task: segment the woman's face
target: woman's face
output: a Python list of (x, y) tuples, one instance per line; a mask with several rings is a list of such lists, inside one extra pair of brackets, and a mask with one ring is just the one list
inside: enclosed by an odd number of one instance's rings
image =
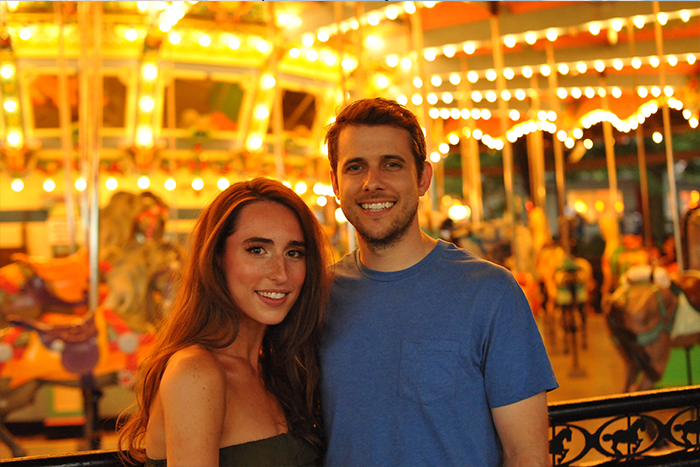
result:
[(256, 322), (266, 325), (273, 325), (282, 322), (297, 299), (302, 288), (306, 274), (306, 243), (299, 221), (292, 210), (280, 204), (266, 201), (257, 201), (242, 208), (235, 232), (227, 238), (223, 265), (227, 279), (228, 287), (234, 301), (244, 315)]

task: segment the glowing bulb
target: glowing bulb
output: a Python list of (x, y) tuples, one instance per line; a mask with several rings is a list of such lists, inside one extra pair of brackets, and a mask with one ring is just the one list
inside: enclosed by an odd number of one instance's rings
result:
[(153, 80), (157, 77), (158, 73), (158, 68), (153, 64), (148, 63), (143, 66), (141, 71), (142, 75), (145, 79), (149, 81)]
[(478, 91), (473, 91), (471, 97), (472, 101), (477, 103), (482, 101), (483, 97), (483, 95)]
[(503, 90), (501, 93), (501, 99), (503, 99), (505, 101), (509, 101), (511, 98), (511, 93), (507, 90)]
[(566, 89), (564, 88), (559, 88), (557, 91), (557, 96), (561, 99), (565, 99), (568, 95), (568, 93)]
[(191, 184), (192, 188), (196, 191), (200, 191), (202, 190), (204, 186), (204, 182), (203, 181), (200, 177), (196, 177), (192, 182)]
[(11, 189), (16, 192), (19, 192), (23, 190), (24, 186), (24, 184), (22, 180), (17, 178), (18, 179), (14, 179), (11, 183)]
[(118, 183), (115, 177), (109, 177), (105, 182), (105, 186), (107, 190), (112, 191), (113, 191), (118, 187)]
[(15, 73), (15, 69), (14, 65), (6, 64), (1, 66), (0, 69), (0, 76), (3, 78), (7, 79), (11, 78), (14, 74)]
[(485, 96), (487, 101), (490, 102), (495, 102), (497, 99), (497, 94), (493, 91), (488, 91)]
[(551, 68), (547, 65), (542, 65), (540, 69), (540, 73), (544, 76), (546, 77), (550, 75), (551, 73)]
[(444, 93), (443, 93), (441, 97), (442, 99), (445, 104), (449, 104), (453, 102), (453, 97), (451, 93), (446, 92)]
[(49, 178), (44, 181), (43, 185), (43, 189), (47, 192), (52, 192), (55, 190), (56, 186), (55, 182), (51, 179)]
[(622, 60), (618, 59), (615, 59), (613, 62), (613, 67), (617, 70), (619, 71), (620, 70), (623, 68), (623, 64)]
[(25, 41), (30, 39), (32, 35), (32, 33), (31, 29), (27, 28), (22, 28), (20, 31), (19, 35), (20, 39), (25, 40)]
[(448, 154), (449, 152), (449, 145), (445, 143), (441, 143), (440, 145), (439, 143), (438, 149), (441, 154)]
[(261, 83), (263, 88), (267, 89), (271, 89), (272, 88), (276, 85), (276, 81), (274, 77), (271, 75), (267, 74), (263, 76)]
[(641, 59), (637, 58), (639, 57), (634, 57), (631, 61), (631, 66), (632, 64), (633, 68), (638, 69), (640, 68), (642, 64)]
[(640, 15), (636, 16), (635, 16), (633, 21), (635, 26), (639, 29), (641, 29), (643, 28), (645, 24), (645, 20), (643, 16), (638, 16)]
[(618, 32), (622, 30), (623, 24), (622, 20), (618, 19), (614, 19), (611, 23), (611, 27), (614, 31)]
[(534, 45), (537, 40), (537, 36), (534, 32), (530, 31), (528, 32), (527, 32), (525, 36), (525, 41), (530, 45)]
[(147, 96), (142, 98), (141, 98), (139, 102), (139, 107), (145, 112), (149, 112), (153, 110), (155, 105), (153, 98)]
[(660, 12), (657, 16), (657, 20), (662, 26), (666, 24), (668, 20), (668, 16), (666, 13)]
[(686, 56), (686, 60), (688, 64), (692, 65), (695, 63), (696, 59), (696, 57), (692, 54), (687, 54)]
[(380, 20), (379, 16), (374, 14), (370, 14), (367, 18), (367, 23), (372, 26), (375, 26), (379, 24)]
[(589, 87), (587, 87), (584, 91), (585, 96), (590, 99), (591, 97), (592, 99), (595, 95), (595, 91), (593, 88)]
[(435, 60), (437, 55), (435, 50), (433, 49), (426, 49), (424, 52), (424, 58), (429, 61), (433, 61)]
[(164, 188), (168, 191), (172, 191), (176, 188), (177, 184), (174, 178), (170, 177), (164, 183)]
[(616, 87), (614, 87), (611, 93), (614, 98), (620, 98), (622, 94), (622, 92), (620, 88)]
[(603, 72), (605, 69), (605, 65), (603, 61), (599, 60), (597, 60), (594, 64), (594, 68), (599, 72)]
[(315, 40), (313, 35), (309, 34), (305, 34), (302, 38), (302, 44), (306, 47), (311, 47), (313, 44)]
[(451, 145), (458, 145), (460, 140), (458, 135), (453, 133), (449, 135), (448, 140)]
[(373, 35), (368, 35), (365, 40), (366, 43), (368, 47), (373, 48), (377, 47), (379, 44), (379, 40), (377, 36)]
[(257, 135), (252, 135), (248, 138), (247, 142), (247, 146), (249, 149), (254, 151), (259, 149), (262, 147), (263, 141), (261, 137)]
[(573, 98), (578, 99), (582, 96), (582, 91), (578, 88), (573, 88), (570, 93)]
[(9, 145), (13, 147), (17, 147), (21, 145), (22, 141), (22, 134), (19, 132), (15, 130), (8, 132), (6, 139)]
[(585, 139), (583, 142), (584, 147), (588, 150), (592, 149), (593, 145), (594, 145), (592, 140), (590, 139)]
[(655, 86), (651, 88), (651, 94), (655, 97), (659, 97), (661, 94), (661, 90), (659, 87)]
[(376, 80), (377, 86), (380, 88), (384, 89), (388, 87), (389, 85), (389, 80), (386, 76), (382, 75), (379, 75)]
[(648, 95), (648, 90), (644, 87), (639, 87), (637, 91), (638, 95), (642, 98), (646, 98)]
[(605, 88), (601, 87), (598, 90), (598, 95), (601, 97), (605, 97), (607, 94), (607, 92)]
[(438, 87), (442, 85), (442, 80), (439, 76), (435, 75), (433, 76), (432, 76), (430, 81), (433, 86)]
[(150, 179), (146, 176), (141, 176), (137, 181), (137, 185), (140, 189), (144, 190), (148, 188), (150, 185)]
[(659, 132), (658, 131), (653, 133), (652, 138), (653, 141), (658, 144), (662, 142), (663, 140), (663, 135)]
[(516, 44), (517, 43), (516, 39), (513, 35), (509, 35), (504, 38), (504, 44), (509, 48), (513, 48)]
[(558, 33), (556, 29), (551, 28), (547, 30), (546, 35), (547, 39), (552, 42), (553, 42), (557, 39), (558, 35)]
[(678, 60), (674, 55), (670, 55), (669, 57), (668, 55), (667, 62), (672, 66), (676, 66), (678, 62)]
[(517, 100), (522, 101), (527, 97), (527, 94), (523, 89), (519, 89), (515, 91), (515, 96)]
[(564, 75), (568, 74), (569, 70), (569, 66), (566, 64), (563, 63), (559, 65), (558, 70), (560, 74)]
[(583, 62), (579, 62), (576, 66), (576, 70), (581, 74), (586, 73), (587, 69), (587, 65)]
[(467, 76), (468, 81), (472, 83), (476, 83), (478, 80), (478, 73), (474, 71), (470, 71)]
[(400, 63), (401, 67), (405, 70), (409, 70), (411, 68), (412, 64), (411, 58), (405, 57), (401, 59)]
[(240, 46), (241, 45), (240, 41), (237, 37), (233, 36), (229, 40), (227, 44), (228, 47), (233, 50), (237, 50)]
[(396, 98), (396, 101), (400, 104), (405, 106), (408, 102), (408, 98), (406, 96), (402, 95), (398, 95)]
[(463, 47), (464, 52), (470, 55), (474, 53), (476, 49), (476, 45), (472, 42), (468, 42), (464, 44)]
[(138, 33), (135, 29), (131, 28), (125, 32), (125, 38), (129, 41), (134, 41), (139, 38), (138, 37)]
[(422, 98), (423, 97), (419, 94), (414, 94), (411, 99), (411, 101), (413, 104), (414, 105), (421, 105), (423, 101)]
[(504, 77), (508, 80), (512, 80), (514, 78), (515, 74), (514, 70), (510, 68), (506, 68), (503, 72)]
[(455, 56), (456, 51), (454, 47), (450, 45), (443, 47), (443, 53), (446, 57), (451, 58)]
[(529, 66), (528, 68), (527, 66), (522, 69), (522, 75), (526, 78), (531, 78), (533, 75), (533, 71)]
[(497, 76), (497, 72), (493, 69), (488, 69), (490, 70), (487, 70), (485, 75), (487, 79), (487, 80), (492, 82), (496, 80)]
[(687, 10), (681, 10), (680, 14), (680, 18), (681, 18), (683, 22), (688, 22), (690, 19), (690, 12)]
[(262, 120), (267, 119), (270, 113), (268, 108), (264, 105), (258, 105), (255, 110), (255, 115), (258, 119)]
[(520, 116), (520, 112), (514, 109), (509, 112), (509, 116), (511, 120), (515, 121), (519, 120)]
[(84, 178), (83, 179), (82, 177), (77, 179), (74, 185), (76, 189), (77, 190), (81, 192), (85, 190), (87, 188), (87, 184)]
[(415, 2), (409, 1), (405, 2), (404, 1), (403, 7), (407, 14), (414, 14), (416, 11), (416, 7), (414, 3)]
[(456, 86), (457, 85), (461, 82), (461, 77), (456, 73), (452, 73), (449, 77), (449, 79), (450, 83)]
[(7, 112), (12, 112), (16, 111), (18, 107), (18, 102), (14, 99), (10, 98), (5, 100), (4, 105), (3, 104), (4, 108)]
[(415, 77), (413, 80), (413, 86), (417, 88), (421, 88), (423, 86), (423, 82), (419, 77)]
[(589, 30), (592, 35), (597, 35), (600, 33), (601, 27), (600, 29), (600, 24), (596, 22), (594, 22), (589, 24)]
[(649, 60), (650, 65), (655, 68), (659, 66), (660, 65), (660, 61), (658, 57), (654, 56), (651, 56)]

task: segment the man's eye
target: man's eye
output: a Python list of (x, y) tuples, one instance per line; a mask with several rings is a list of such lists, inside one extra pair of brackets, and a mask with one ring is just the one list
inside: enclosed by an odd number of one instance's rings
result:
[(346, 168), (346, 172), (353, 172), (361, 170), (362, 166), (360, 165), (352, 165), (347, 167)]

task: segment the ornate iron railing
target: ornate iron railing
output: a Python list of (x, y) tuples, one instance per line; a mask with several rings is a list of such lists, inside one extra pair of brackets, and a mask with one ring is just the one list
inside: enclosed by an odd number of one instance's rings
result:
[(615, 465), (624, 461), (624, 466), (700, 466), (700, 386), (691, 386), (685, 388), (644, 392), (550, 404), (550, 443), (549, 447), (553, 465), (557, 466), (602, 465)]
[[(621, 395), (550, 404), (550, 452), (554, 466), (602, 466), (623, 465), (627, 467), (681, 467), (700, 466), (700, 385), (682, 388)], [(121, 467), (116, 451), (94, 451), (53, 456), (40, 456), (0, 460), (0, 464), (7, 464), (13, 467)]]

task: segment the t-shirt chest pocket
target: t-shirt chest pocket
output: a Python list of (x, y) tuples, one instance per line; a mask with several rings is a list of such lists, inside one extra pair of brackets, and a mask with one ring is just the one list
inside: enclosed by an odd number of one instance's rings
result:
[(456, 341), (440, 340), (404, 340), (402, 344), (399, 377), (399, 394), (403, 397), (421, 404), (428, 404), (452, 397), (455, 395), (458, 365), (460, 343)]

